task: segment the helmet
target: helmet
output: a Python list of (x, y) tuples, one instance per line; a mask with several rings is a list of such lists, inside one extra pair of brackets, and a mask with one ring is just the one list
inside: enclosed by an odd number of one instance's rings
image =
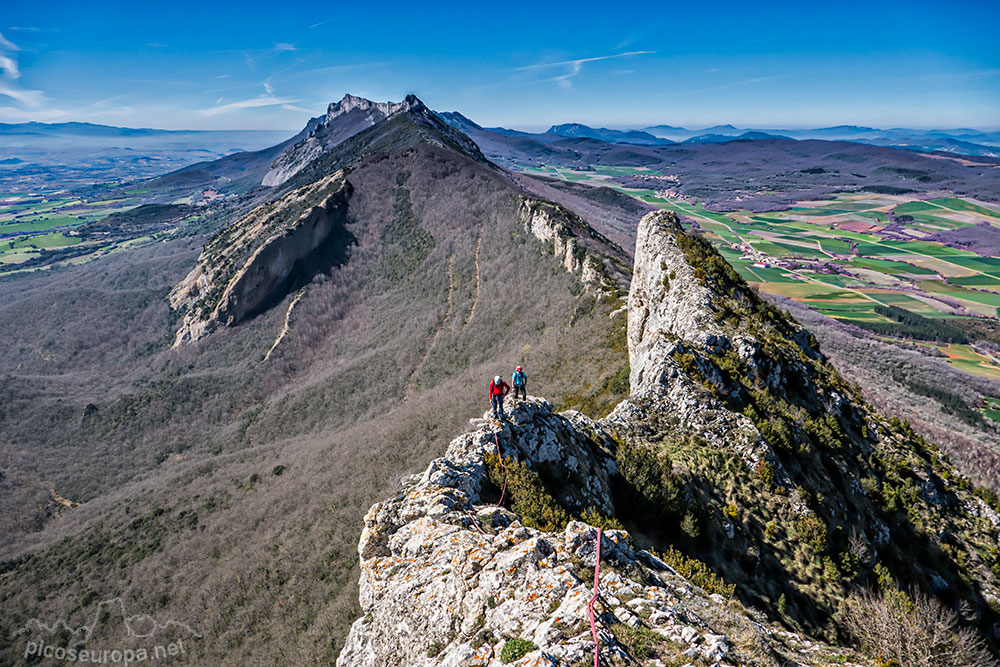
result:
[(502, 381), (502, 380), (501, 376), (496, 376), (494, 380), (495, 385), (496, 384), (500, 384)]
[(516, 366), (516, 371), (519, 372), (523, 369), (519, 366), (517, 368)]

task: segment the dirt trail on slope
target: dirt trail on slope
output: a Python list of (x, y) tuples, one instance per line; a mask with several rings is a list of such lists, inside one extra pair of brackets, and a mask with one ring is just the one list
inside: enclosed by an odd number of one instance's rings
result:
[(40, 484), (49, 492), (50, 496), (54, 502), (67, 508), (72, 508), (78, 506), (79, 503), (63, 497), (57, 493), (52, 485), (44, 481)]
[(410, 380), (404, 393), (404, 401), (408, 398), (415, 386), (417, 376), (422, 369), (434, 348), (440, 335), (450, 318), (453, 310), (455, 285), (454, 270), (455, 258), (453, 254), (449, 259), (448, 278), (447, 308), (443, 317), (429, 337), (429, 342), (425, 350), (410, 376)]
[(307, 292), (308, 288), (304, 286), (296, 295), (290, 303), (286, 313), (283, 326), (271, 347), (264, 357), (264, 361), (268, 360), (274, 351), (290, 329), (290, 318), (294, 308)]
[(481, 228), (478, 236), (474, 258), (476, 273), (475, 279), (476, 281), (475, 293), (472, 306), (468, 315), (465, 320), (463, 326), (467, 326), (471, 321), (474, 316), (480, 292), (480, 265), (479, 260), (482, 237)]

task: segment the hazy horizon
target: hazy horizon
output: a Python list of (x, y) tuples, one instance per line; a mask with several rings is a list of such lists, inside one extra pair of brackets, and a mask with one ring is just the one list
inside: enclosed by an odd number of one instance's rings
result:
[[(835, 127), (869, 127), (875, 130), (894, 130), (899, 129), (950, 132), (964, 130), (972, 130), (982, 132), (1000, 132), (1000, 125), (974, 127), (918, 126), (890, 125), (886, 126), (865, 126), (848, 123), (839, 123), (821, 126), (799, 123), (780, 126), (748, 125), (735, 122), (722, 122), (705, 125), (687, 125), (666, 121), (657, 121), (633, 125), (619, 125), (598, 122), (585, 125), (599, 129), (624, 130), (643, 130), (656, 126), (669, 126), (694, 132), (698, 132), (729, 125), (737, 129), (770, 131), (791, 130), (799, 131), (828, 129)], [(170, 128), (71, 120), (73, 119), (58, 121), (32, 121), (0, 122), (0, 125), (14, 125), (30, 123), (39, 123), (45, 125), (54, 125), (70, 123), (80, 123), (138, 130), (148, 130), (174, 132), (283, 132), (298, 133), (303, 127), (252, 127), (236, 129), (230, 128)], [(542, 125), (501, 126), (470, 117), (459, 109), (435, 109), (439, 112), (457, 112), (486, 128), (502, 127), (506, 129), (534, 133), (542, 133), (556, 125), (580, 123), (574, 119)], [(401, 100), (404, 95), (388, 100), (376, 99), (371, 101), (379, 102)], [(319, 116), (326, 112), (325, 108), (309, 117)]]

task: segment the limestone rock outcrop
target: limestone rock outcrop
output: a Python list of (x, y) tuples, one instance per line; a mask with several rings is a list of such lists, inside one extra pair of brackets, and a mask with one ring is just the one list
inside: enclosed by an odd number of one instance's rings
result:
[[(461, 667), (500, 667), (504, 647), (511, 638), (525, 639), (535, 647), (509, 665), (574, 665), (592, 655), (593, 645), (586, 606), (591, 596), (597, 529), (578, 521), (571, 521), (562, 532), (550, 533), (524, 526), (516, 513), (490, 503), (484, 496), (489, 485), (484, 458), (499, 447), (502, 454), (526, 462), (546, 475), (564, 480), (565, 497), (560, 499), (566, 506), (612, 510), (608, 478), (616, 469), (610, 450), (615, 444), (599, 424), (576, 412), (556, 414), (546, 401), (532, 397), (511, 407), (506, 424), (474, 419), (473, 430), (452, 441), (445, 456), (432, 462), (422, 474), (404, 480), (401, 495), (372, 507), (365, 518), (359, 549), (361, 563), (360, 598), (363, 616), (354, 623), (337, 663), (338, 667), (382, 667), (388, 664)], [(605, 531), (602, 542), (601, 595), (595, 607), (602, 655), (627, 661), (629, 655), (616, 638), (614, 631), (644, 623), (665, 642), (679, 645), (687, 658), (723, 664), (748, 663), (725, 635), (737, 628), (766, 642), (773, 632), (734, 614), (720, 596), (709, 596), (687, 582), (655, 555), (632, 547), (625, 531)]]
[(223, 230), (207, 244), (195, 268), (172, 290), (169, 298), (172, 308), (184, 314), (175, 336), (175, 347), (185, 342), (196, 341), (218, 327), (236, 324), (261, 312), (309, 279), (316, 272), (347, 260), (351, 237), (345, 226), (347, 207), (352, 188), (339, 172), (292, 192), (277, 201), (258, 208)]
[(312, 119), (309, 124), (310, 130), (306, 137), (286, 150), (276, 158), (262, 181), (262, 185), (271, 187), (283, 184), (303, 167), (325, 151), (357, 133), (398, 112), (410, 110), (412, 104), (409, 99), (398, 103), (390, 102), (375, 102), (352, 95), (346, 94), (340, 101), (330, 104), (325, 115)]
[(700, 281), (679, 247), (676, 234), (681, 228), (675, 214), (655, 211), (643, 217), (638, 227), (635, 260), (628, 303), (628, 345), (630, 368), (630, 398), (622, 402), (607, 420), (626, 428), (652, 409), (674, 417), (677, 433), (698, 433), (714, 444), (736, 449), (751, 467), (763, 460), (776, 461), (773, 452), (749, 418), (726, 408), (720, 400), (707, 395), (675, 359), (675, 354), (689, 350), (712, 351), (729, 349), (733, 343), (714, 319), (713, 293)]
[(586, 289), (597, 291), (605, 291), (628, 285), (628, 280), (623, 270), (609, 261), (609, 254), (601, 251), (614, 245), (610, 240), (598, 234), (578, 218), (574, 213), (555, 203), (525, 197), (520, 204), (518, 214), (525, 229), (552, 251), (566, 271), (577, 276)]

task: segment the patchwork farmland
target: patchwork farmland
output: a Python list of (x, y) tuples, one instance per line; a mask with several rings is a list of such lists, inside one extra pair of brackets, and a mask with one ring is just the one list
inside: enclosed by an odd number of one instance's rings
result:
[[(714, 212), (689, 199), (681, 198), (670, 188), (674, 178), (647, 168), (595, 166), (587, 171), (553, 167), (525, 169), (531, 173), (620, 189), (658, 207), (674, 211), (701, 228), (735, 269), (761, 291), (790, 298), (836, 319), (861, 325), (894, 322), (884, 311), (893, 306), (929, 318), (960, 323), (967, 318), (996, 318), (1000, 305), (1000, 258), (992, 256), (1000, 245), (1000, 205), (951, 196), (920, 201), (912, 196), (863, 193), (842, 194), (831, 200), (803, 201), (785, 210), (759, 213), (750, 211)], [(966, 345), (940, 344), (939, 351), (952, 364), (974, 374), (1000, 379), (1000, 362)], [(662, 189), (643, 190), (622, 186), (615, 178), (639, 175), (662, 182)]]
[(0, 193), (0, 273), (11, 273), (82, 262), (134, 245), (149, 243), (181, 233), (193, 233), (190, 223), (205, 219), (218, 205), (224, 205), (223, 198), (212, 189), (201, 193), (192, 207), (193, 197), (180, 198), (167, 205), (158, 204), (143, 206), (150, 193), (147, 188), (122, 186), (73, 192), (65, 189), (51, 190), (39, 189), (29, 194), (16, 192)]

